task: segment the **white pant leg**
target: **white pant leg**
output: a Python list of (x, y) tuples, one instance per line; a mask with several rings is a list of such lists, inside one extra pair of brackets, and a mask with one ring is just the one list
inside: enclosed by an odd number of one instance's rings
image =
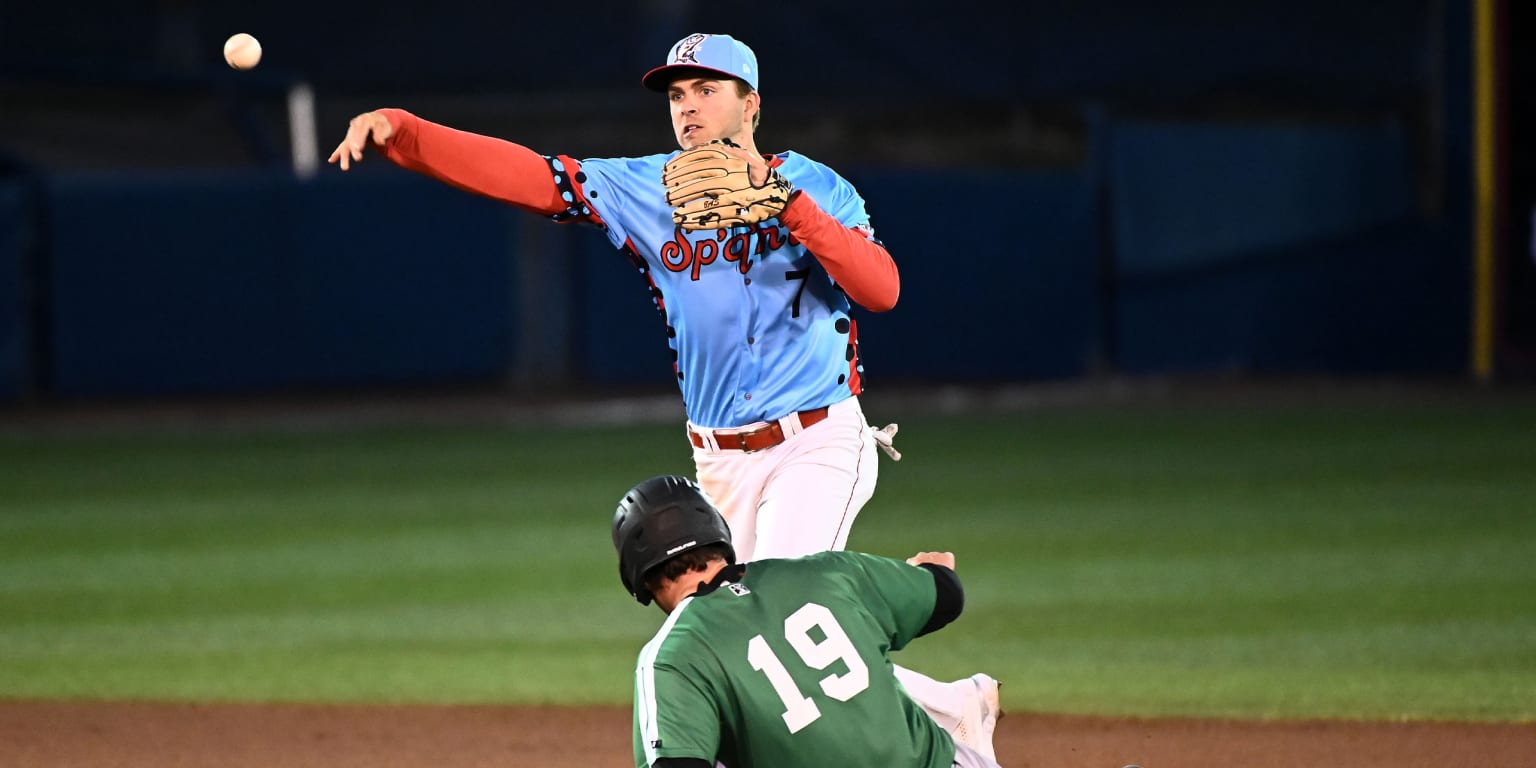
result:
[(757, 459), (764, 454), (748, 454), (738, 451), (713, 452), (706, 448), (695, 448), (693, 452), (698, 484), (722, 514), (731, 530), (733, 547), (738, 562), (748, 562), (754, 555), (758, 517), (758, 506), (768, 466)]
[(851, 407), (813, 426), (779, 448), (786, 449), (767, 481), (757, 515), (755, 558), (782, 558), (803, 556), (823, 551), (844, 549), (853, 524), (862, 507), (871, 499), (878, 479), (878, 452), (861, 411)]
[(699, 485), (721, 511), (731, 529), (738, 562), (764, 558), (801, 556), (845, 546), (851, 526), (862, 506), (872, 497), (878, 474), (878, 451), (856, 397), (831, 405), (827, 418), (807, 428), (794, 430), (783, 444), (755, 453), (695, 447), (692, 451)]
[(895, 675), (910, 697), (917, 703), (946, 731), (953, 731), (960, 720), (965, 701), (965, 696), (971, 685), (969, 680), (962, 681), (942, 682), (899, 665), (893, 665)]
[(954, 768), (1000, 768), (999, 764), (963, 744), (956, 743), (956, 754), (953, 764)]

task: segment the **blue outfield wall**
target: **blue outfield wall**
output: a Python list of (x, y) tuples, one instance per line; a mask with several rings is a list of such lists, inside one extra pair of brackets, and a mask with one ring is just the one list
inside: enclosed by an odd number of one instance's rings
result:
[(1455, 373), (1466, 361), (1467, 282), (1465, 265), (1445, 256), (1451, 251), (1446, 230), (1410, 218), (1356, 235), (1245, 254), (1247, 258), (1200, 270), (1142, 274), (1122, 280), (1115, 306), (1119, 369), (1129, 374), (1226, 371), (1291, 374), (1306, 373), (1364, 374)]
[(856, 312), (868, 384), (876, 387), (885, 378), (938, 382), (1069, 377), (1086, 373), (1097, 358), (1100, 330), (1098, 207), (1091, 179), (1084, 173), (867, 169), (847, 174), (865, 198), (876, 234), (892, 253), (901, 272), (901, 295), (897, 307), (889, 313)]
[(278, 174), (180, 175), (155, 177), (59, 177), (50, 186), (52, 394), (68, 397), (261, 392), (281, 389), (469, 379), (500, 375), (512, 353), (507, 306), (512, 291), (509, 253), (515, 218), (507, 208), (422, 179), (403, 175), (364, 182), (335, 178), (305, 183)]
[[(901, 267), (902, 297), (893, 313), (856, 312), (869, 387), (902, 381), (948, 383), (1070, 378), (1108, 369), (1134, 374), (1242, 369), (1265, 372), (1438, 372), (1459, 370), (1465, 358), (1468, 275), (1465, 238), (1458, 226), (1419, 214), (1407, 139), (1391, 125), (1332, 127), (1127, 124), (1110, 126), (1109, 157), (1082, 170), (1039, 172), (868, 168), (844, 171), (864, 195), (877, 233)], [(306, 183), (273, 173), (62, 176), (49, 179), (42, 236), (49, 279), (44, 329), (29, 327), (20, 294), (27, 211), (17, 194), (0, 193), (0, 398), (14, 399), (31, 372), (57, 398), (213, 394), (494, 380), (560, 362), (565, 370), (529, 381), (616, 388), (673, 383), (665, 332), (641, 274), (592, 227), (564, 227), (404, 171), (366, 176), (326, 175)], [(28, 372), (28, 341), (45, 351), (46, 371)]]
[[(1093, 358), (1099, 334), (1097, 209), (1088, 179), (1076, 173), (1023, 174), (993, 171), (865, 170), (846, 174), (864, 196), (877, 235), (893, 254), (901, 275), (902, 293), (896, 310), (881, 315), (855, 308), (867, 384), (872, 387), (889, 380), (964, 381), (1071, 376), (1085, 373)], [(585, 351), (579, 370), (598, 384), (672, 382), (671, 362), (664, 330), (642, 275), (600, 235), (590, 234), (582, 239), (578, 265), (583, 319), (579, 342)], [(967, 208), (936, 210), (935, 200), (985, 201)]]
[(1117, 368), (1128, 373), (1234, 370), (1298, 373), (1454, 372), (1465, 364), (1469, 275), (1465, 240), (1447, 218), (1436, 222), (1420, 213), (1411, 137), (1394, 122), (1357, 125), (1312, 125), (1127, 123), (1113, 127), (1109, 176), (1114, 242), (1112, 347)]
[(30, 367), (28, 356), (28, 340), (32, 331), (26, 303), (26, 248), (33, 221), (29, 203), (31, 192), (28, 184), (0, 180), (0, 403), (17, 400), (27, 392)]
[[(877, 236), (887, 245), (902, 274), (902, 297), (892, 313), (872, 313), (855, 307), (867, 385), (874, 388), (886, 381), (974, 381), (978, 379), (1057, 378), (1084, 374), (1097, 353), (1100, 307), (1097, 296), (1098, 265), (1097, 211), (1091, 184), (1080, 174), (1021, 174), (943, 170), (864, 170), (847, 174), (863, 196)], [(642, 276), (599, 235), (585, 241), (579, 263), (584, 311), (582, 373), (600, 384), (672, 381), (665, 331)], [(945, 210), (941, 219), (934, 200), (986, 201), (976, 206)]]
[[(1466, 254), (1456, 226), (1419, 215), (1407, 137), (1393, 124), (1358, 126), (1168, 125), (1133, 123), (1115, 126), (1103, 180), (1086, 171), (1026, 172), (893, 169), (853, 169), (846, 173), (865, 196), (875, 229), (897, 260), (902, 275), (902, 297), (895, 311), (879, 315), (855, 309), (869, 387), (889, 381), (973, 382), (1072, 377), (1102, 370), (1142, 373), (1221, 371), (1379, 373), (1456, 371), (1465, 358)], [(597, 387), (671, 382), (665, 333), (641, 275), (594, 230), (572, 227), (575, 375)], [(978, 201), (970, 207), (935, 209), (934, 200)]]
[[(613, 248), (604, 235), (589, 226), (564, 228), (576, 238), (573, 285), (576, 286), (574, 336), (580, 358), (576, 362), (578, 376), (597, 386), (676, 386), (666, 328), (651, 294), (649, 281), (621, 252)], [(736, 268), (722, 261), (717, 266), (724, 268)]]

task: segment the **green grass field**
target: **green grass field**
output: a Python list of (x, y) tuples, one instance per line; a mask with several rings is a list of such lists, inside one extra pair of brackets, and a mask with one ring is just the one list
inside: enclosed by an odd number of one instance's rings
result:
[[(1343, 407), (1086, 407), (976, 416), (901, 418), (902, 463), (883, 461), (880, 488), (855, 527), (849, 547), (899, 557), (920, 549), (953, 549), (969, 591), (967, 612), (956, 624), (898, 654), (900, 663), (943, 678), (985, 670), (1004, 680), (1011, 709), (1096, 714), (1526, 721), (1536, 719), (1536, 402), (1453, 403), (1441, 401)], [(692, 470), (677, 424), (607, 428), (363, 428), (351, 430), (0, 436), (0, 697), (418, 702), (628, 703), (633, 655), (662, 620), (660, 612), (633, 604), (618, 583), (607, 527), (619, 494), (644, 476)]]

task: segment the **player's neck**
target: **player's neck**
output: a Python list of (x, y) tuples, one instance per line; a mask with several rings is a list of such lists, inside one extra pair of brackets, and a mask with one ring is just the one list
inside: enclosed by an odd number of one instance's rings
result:
[(749, 134), (737, 141), (740, 146), (748, 152), (754, 155), (763, 155), (756, 147), (751, 135)]
[(754, 132), (748, 129), (744, 129), (740, 134), (734, 136), (724, 137), (755, 156), (763, 154), (756, 148)]
[(670, 614), (683, 599), (695, 593), (701, 584), (707, 584), (727, 565), (726, 560), (711, 560), (702, 570), (690, 571), (677, 579), (664, 582), (654, 595), (656, 603), (666, 614)]

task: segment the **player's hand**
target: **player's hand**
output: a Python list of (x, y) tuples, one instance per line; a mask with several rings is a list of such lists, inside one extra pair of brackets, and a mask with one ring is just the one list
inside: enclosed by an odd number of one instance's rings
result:
[(383, 146), (393, 133), (393, 127), (382, 113), (375, 111), (359, 115), (350, 121), (348, 131), (344, 139), (328, 159), (328, 163), (339, 164), (341, 171), (349, 170), (352, 162), (361, 162), (366, 144), (371, 139), (376, 146)]
[(769, 176), (769, 167), (763, 156), (748, 151), (727, 138), (710, 142), (710, 144), (720, 144), (722, 151), (747, 163), (749, 179), (754, 186), (761, 187), (766, 184)]
[(955, 571), (956, 561), (954, 554), (950, 552), (920, 552), (915, 555), (907, 559), (908, 563), (915, 566), (927, 563), (943, 566)]

